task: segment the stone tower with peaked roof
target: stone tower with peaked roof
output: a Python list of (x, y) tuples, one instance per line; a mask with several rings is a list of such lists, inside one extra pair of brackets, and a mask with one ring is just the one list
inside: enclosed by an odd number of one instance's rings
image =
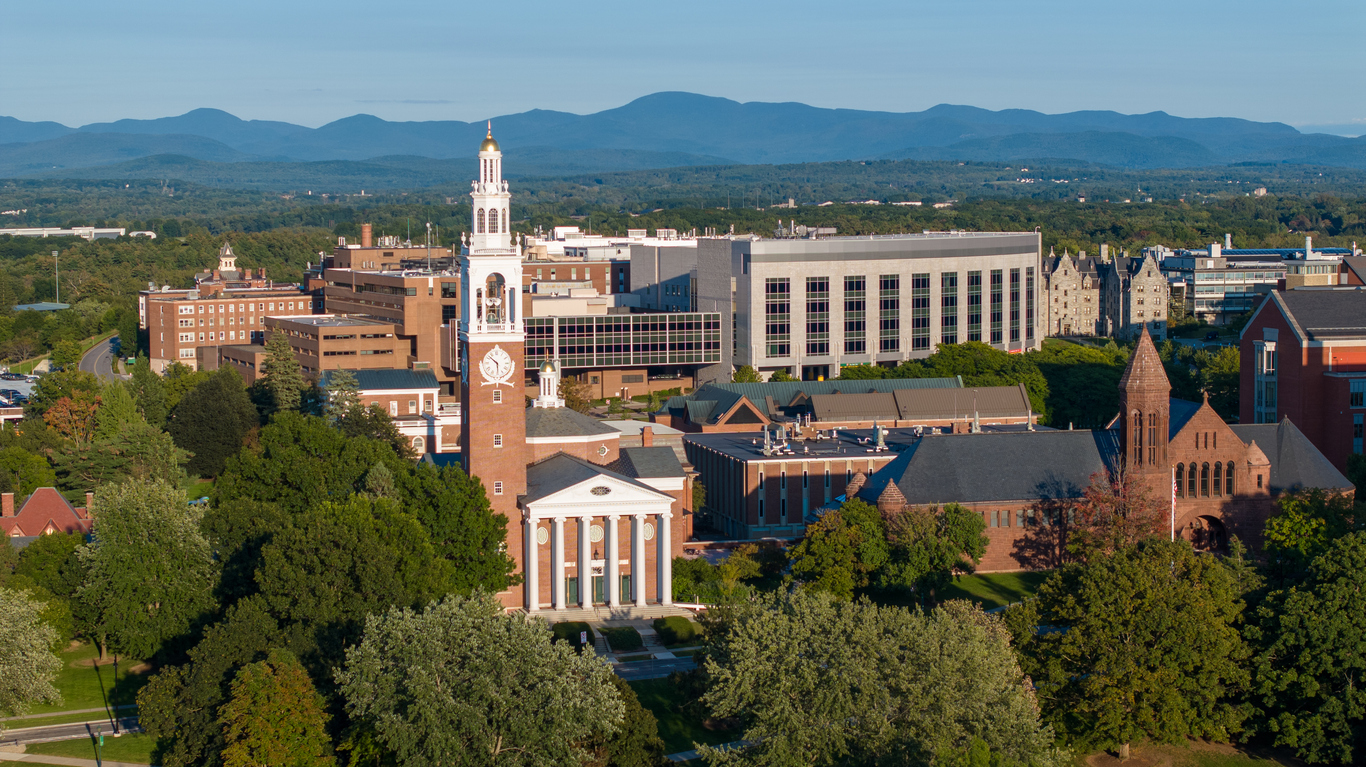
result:
[(1170, 472), (1167, 453), (1168, 449), (1171, 387), (1160, 357), (1145, 326), (1137, 346), (1120, 380), (1120, 412), (1119, 423), (1123, 457), (1126, 471), (1137, 476), (1163, 478), (1155, 487), (1163, 487)]

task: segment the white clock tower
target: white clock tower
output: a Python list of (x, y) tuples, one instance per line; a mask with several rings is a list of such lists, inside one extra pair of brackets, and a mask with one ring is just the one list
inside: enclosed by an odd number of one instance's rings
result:
[[(519, 247), (514, 245), (509, 232), (510, 194), (501, 174), (502, 155), (491, 128), (479, 151), (480, 176), (472, 185), (473, 220), (469, 239), (460, 256), (461, 309), (458, 329), (462, 403), (461, 449), (465, 471), (481, 480), (495, 513), (506, 515), (508, 521), (507, 549), (522, 570), (524, 545), (517, 497), (526, 492), (527, 449), (524, 380), (524, 333), (521, 312), (522, 261)], [(502, 596), (509, 606), (522, 604), (521, 586)]]

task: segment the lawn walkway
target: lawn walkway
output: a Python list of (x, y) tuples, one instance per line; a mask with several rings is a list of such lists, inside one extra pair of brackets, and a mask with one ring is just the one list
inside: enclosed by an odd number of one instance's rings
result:
[(52, 756), (37, 754), (15, 753), (0, 751), (0, 761), (24, 762), (43, 767), (150, 767), (145, 764), (104, 760), (82, 759)]

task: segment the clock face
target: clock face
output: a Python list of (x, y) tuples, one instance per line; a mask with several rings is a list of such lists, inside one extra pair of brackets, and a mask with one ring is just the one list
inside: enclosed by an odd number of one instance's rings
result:
[(480, 363), (480, 371), (484, 379), (483, 385), (511, 385), (509, 380), (514, 370), (514, 363), (509, 354), (499, 346), (495, 345), (484, 357)]

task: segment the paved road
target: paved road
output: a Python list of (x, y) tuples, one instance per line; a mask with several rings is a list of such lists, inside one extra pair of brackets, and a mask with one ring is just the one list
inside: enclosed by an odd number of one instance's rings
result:
[(105, 719), (84, 722), (25, 728), (7, 729), (0, 736), (0, 745), (6, 745), (22, 743), (34, 743), (83, 738), (102, 733), (112, 735), (117, 730), (123, 732), (142, 732), (137, 716), (121, 717), (116, 721)]
[(113, 337), (94, 345), (83, 356), (79, 363), (80, 370), (93, 373), (98, 377), (107, 380), (116, 380), (127, 377), (116, 374), (113, 369), (114, 357), (114, 348), (117, 342)]
[(696, 668), (696, 663), (692, 656), (681, 658), (632, 662), (614, 664), (613, 669), (623, 680), (634, 681), (667, 677), (675, 671), (690, 671)]

